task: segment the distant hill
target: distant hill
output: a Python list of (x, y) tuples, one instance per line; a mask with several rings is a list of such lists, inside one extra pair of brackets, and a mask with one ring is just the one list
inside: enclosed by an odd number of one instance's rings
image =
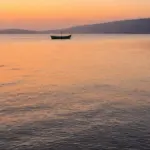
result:
[(143, 19), (138, 19), (128, 20), (116, 21), (104, 23), (97, 24), (85, 25), (68, 28), (64, 29), (54, 30), (36, 31), (30, 30), (14, 29), (0, 30), (0, 34), (45, 34), (56, 33), (60, 33), (60, 31), (62, 31), (67, 33), (71, 33), (88, 34), (98, 34), (102, 33), (111, 34), (123, 34), (121, 33), (130, 34), (150, 34), (150, 18), (145, 18)]
[(66, 29), (63, 31), (70, 31), (72, 33), (89, 33), (93, 34), (106, 33), (114, 33), (119, 34), (123, 33), (138, 34), (150, 34), (150, 18), (146, 18), (148, 19), (141, 19), (129, 20), (117, 21), (105, 23), (95, 24), (79, 26)]
[(0, 30), (0, 34), (36, 34), (39, 32), (37, 31), (31, 30), (17, 29), (7, 29), (3, 30)]

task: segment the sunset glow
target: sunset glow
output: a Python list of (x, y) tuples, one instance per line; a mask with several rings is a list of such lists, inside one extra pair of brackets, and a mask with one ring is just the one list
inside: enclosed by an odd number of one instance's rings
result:
[(0, 28), (16, 28), (39, 29), (47, 29), (60, 27), (64, 27), (81, 24), (85, 24), (102, 22), (107, 21), (124, 19), (133, 18), (145, 18), (150, 17), (150, 1), (146, 0), (142, 1), (142, 0), (115, 0), (31, 0), (33, 1), (27, 0), (6, 0), (0, 3), (0, 15), (1, 13), (0, 21), (1, 23)]

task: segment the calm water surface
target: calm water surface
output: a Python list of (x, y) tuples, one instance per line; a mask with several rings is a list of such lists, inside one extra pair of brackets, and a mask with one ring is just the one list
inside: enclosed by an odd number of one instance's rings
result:
[(54, 41), (50, 40), (49, 35), (1, 35), (0, 38), (0, 150), (93, 150), (150, 150), (150, 35), (74, 35), (72, 40), (68, 41)]

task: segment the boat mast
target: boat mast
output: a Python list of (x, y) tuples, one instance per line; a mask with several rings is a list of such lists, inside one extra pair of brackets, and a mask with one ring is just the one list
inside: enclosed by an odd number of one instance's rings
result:
[(62, 30), (61, 32), (61, 40), (62, 38)]

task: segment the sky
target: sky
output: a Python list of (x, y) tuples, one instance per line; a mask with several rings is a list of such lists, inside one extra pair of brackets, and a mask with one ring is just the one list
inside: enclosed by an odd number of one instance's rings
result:
[(146, 18), (150, 17), (150, 0), (0, 0), (0, 29), (5, 28), (15, 28), (34, 29), (38, 30), (51, 29), (68, 27), (76, 25), (88, 24), (105, 22), (110, 21), (117, 20), (121, 20), (135, 18)]

